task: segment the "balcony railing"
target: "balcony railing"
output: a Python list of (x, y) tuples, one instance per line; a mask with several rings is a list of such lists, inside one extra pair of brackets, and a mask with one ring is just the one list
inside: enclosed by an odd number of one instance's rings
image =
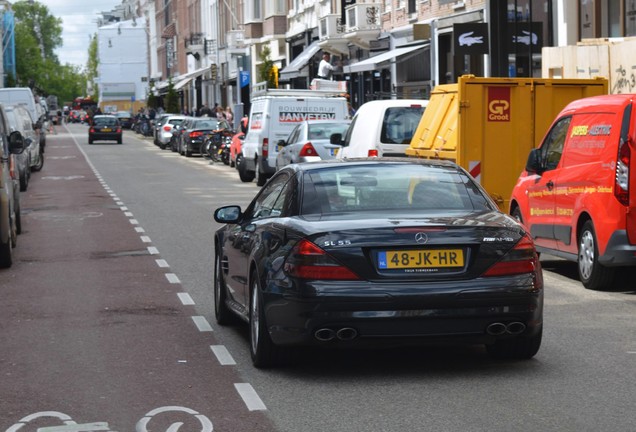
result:
[(331, 38), (338, 38), (343, 37), (345, 31), (345, 27), (342, 22), (341, 18), (339, 14), (331, 14), (325, 16), (320, 19), (319, 26), (319, 36), (320, 40)]
[(359, 3), (349, 6), (345, 9), (346, 21), (346, 31), (348, 32), (366, 30), (375, 30), (381, 28), (380, 12), (381, 8), (380, 2), (368, 1), (369, 2)]

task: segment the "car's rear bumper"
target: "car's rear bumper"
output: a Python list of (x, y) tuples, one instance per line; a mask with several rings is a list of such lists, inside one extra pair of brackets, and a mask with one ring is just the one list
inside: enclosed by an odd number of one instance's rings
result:
[[(497, 339), (521, 335), (528, 336), (540, 331), (543, 314), (543, 289), (535, 286), (530, 277), (505, 278), (507, 282), (491, 288), (461, 286), (461, 284), (441, 284), (426, 289), (426, 294), (412, 285), (383, 284), (367, 287), (372, 294), (365, 294), (359, 289), (334, 290), (338, 283), (312, 283), (307, 285), (316, 295), (301, 297), (273, 292), (264, 292), (266, 320), (273, 342), (282, 345), (318, 345), (330, 343), (359, 345), (393, 343), (459, 342), (464, 343), (492, 343)], [(500, 334), (490, 334), (487, 330), (492, 323), (523, 323), (523, 333), (515, 334), (505, 331)], [(353, 329), (344, 333), (355, 337), (338, 338), (338, 332), (343, 329)], [(321, 330), (323, 335), (334, 335), (330, 340), (319, 340)]]
[(92, 133), (94, 134), (89, 134), (89, 139), (96, 140), (109, 140), (116, 141), (121, 139), (123, 134), (119, 133)]
[(606, 266), (636, 266), (636, 246), (629, 243), (627, 232), (626, 230), (617, 230), (611, 236), (606, 246), (605, 251), (599, 258), (600, 263)]

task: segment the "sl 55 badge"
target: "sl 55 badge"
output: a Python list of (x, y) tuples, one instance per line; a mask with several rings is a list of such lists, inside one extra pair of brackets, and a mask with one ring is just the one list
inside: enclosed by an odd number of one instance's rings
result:
[(327, 240), (329, 241), (324, 241), (321, 246), (329, 247), (346, 246), (351, 245), (351, 241), (349, 240)]

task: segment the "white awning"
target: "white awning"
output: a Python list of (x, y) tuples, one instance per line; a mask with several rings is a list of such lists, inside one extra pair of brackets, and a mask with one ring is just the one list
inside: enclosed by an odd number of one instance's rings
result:
[(192, 81), (193, 79), (192, 77), (188, 77), (188, 78), (183, 79), (176, 83), (173, 88), (175, 91), (179, 91), (182, 89)]
[(427, 44), (423, 44), (403, 47), (399, 47), (367, 59), (344, 67), (343, 69), (344, 73), (352, 73), (376, 70), (382, 63), (391, 61), (396, 58), (412, 52), (419, 49), (422, 49), (429, 46), (428, 42)]
[(297, 77), (301, 75), (301, 69), (304, 68), (317, 52), (320, 50), (319, 41), (314, 41), (299, 55), (290, 62), (286, 67), (281, 70), (279, 75), (281, 79), (289, 79)]

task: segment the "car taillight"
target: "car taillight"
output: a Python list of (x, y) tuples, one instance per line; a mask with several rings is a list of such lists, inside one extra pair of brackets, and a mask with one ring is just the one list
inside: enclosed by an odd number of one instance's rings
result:
[(368, 157), (378, 157), (379, 154), (377, 149), (372, 149), (368, 150)]
[(189, 134), (190, 139), (191, 138), (195, 138), (203, 136), (203, 132), (199, 131), (194, 131)]
[(299, 153), (299, 156), (303, 157), (310, 156), (317, 156), (318, 154), (313, 146), (311, 142), (307, 142), (301, 149)]
[(359, 280), (358, 276), (346, 267), (340, 264), (325, 251), (310, 241), (303, 239), (296, 244), (292, 250), (284, 266), (285, 272), (291, 276), (303, 279), (334, 280)]
[(166, 126), (163, 127), (163, 129), (165, 132), (169, 132), (172, 129), (171, 126), (166, 125)]
[(614, 195), (621, 204), (627, 206), (629, 205), (629, 171), (631, 155), (631, 152), (629, 144), (629, 140), (621, 140), (619, 145), (616, 169), (616, 173), (614, 191)]
[(95, 131), (95, 130), (92, 126), (90, 129), (90, 133), (94, 133)]
[(261, 153), (264, 158), (267, 158), (268, 156), (268, 138), (263, 138), (262, 145)]
[(539, 266), (539, 263), (534, 244), (528, 234), (525, 234), (513, 248), (509, 251), (496, 263), (487, 270), (483, 275), (485, 277), (511, 275), (530, 273), (535, 272)]
[(122, 131), (122, 130), (119, 126), (116, 131), (116, 133), (121, 133)]

